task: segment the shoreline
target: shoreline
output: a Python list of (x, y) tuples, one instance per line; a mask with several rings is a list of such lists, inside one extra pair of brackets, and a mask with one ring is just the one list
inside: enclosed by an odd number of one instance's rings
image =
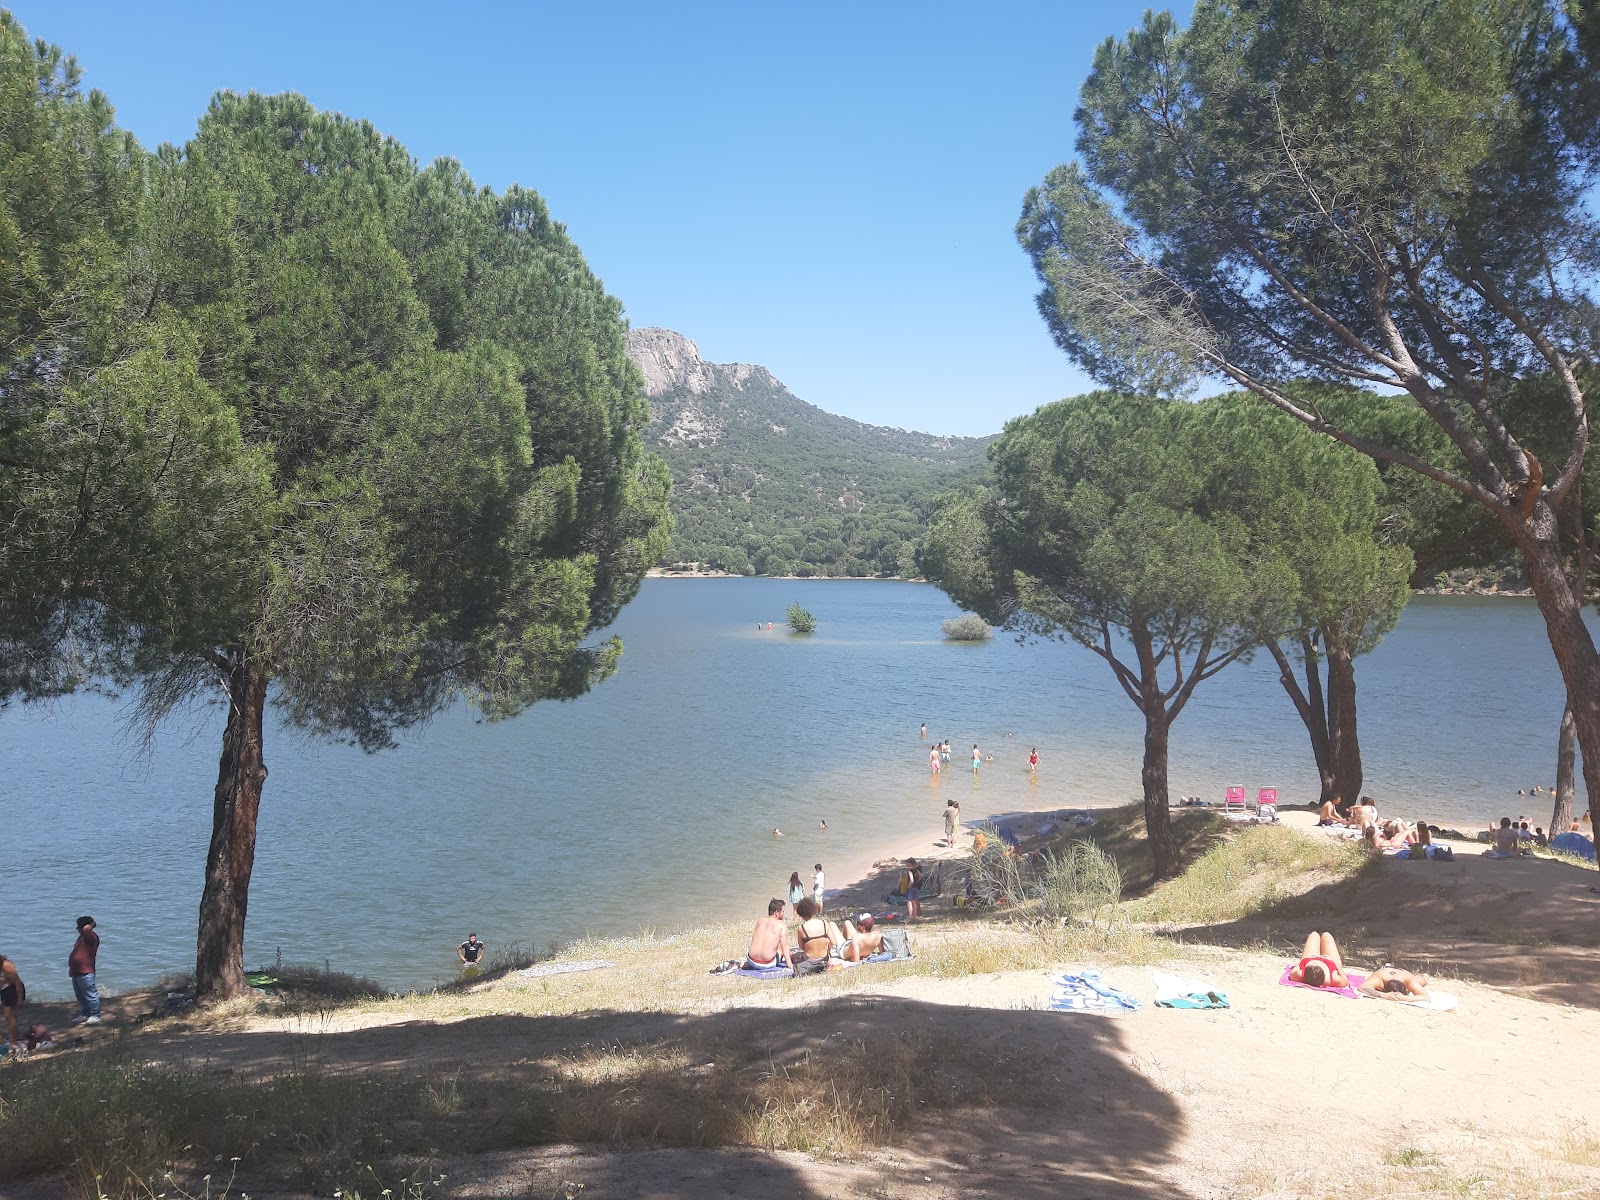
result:
[[(715, 570), (677, 570), (655, 566), (646, 571), (645, 579), (658, 579), (702, 580), (711, 579), (764, 579), (790, 582), (797, 581), (833, 581), (931, 583), (924, 577), (912, 577), (877, 575), (869, 576), (847, 576), (816, 574), (807, 576), (754, 574), (744, 575)], [(1505, 598), (1529, 599), (1535, 596), (1531, 589), (1428, 587), (1409, 589), (1412, 596)]]

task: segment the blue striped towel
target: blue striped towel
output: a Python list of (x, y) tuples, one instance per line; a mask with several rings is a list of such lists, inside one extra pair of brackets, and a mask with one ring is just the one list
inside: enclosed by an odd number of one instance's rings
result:
[(1083, 970), (1075, 973), (1065, 973), (1055, 978), (1049, 1008), (1056, 1011), (1079, 1012), (1094, 1012), (1106, 1015), (1124, 1015), (1139, 1009), (1141, 1003), (1131, 995), (1106, 985), (1096, 970)]

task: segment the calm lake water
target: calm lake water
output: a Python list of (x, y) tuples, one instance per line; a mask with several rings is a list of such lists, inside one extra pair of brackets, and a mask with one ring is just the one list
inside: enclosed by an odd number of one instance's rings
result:
[[(615, 627), (627, 645), (618, 675), (579, 701), (539, 705), (516, 720), (491, 726), (455, 710), (376, 757), (268, 728), (268, 767), (247, 933), (247, 964), (308, 961), (371, 976), (390, 987), (426, 986), (451, 973), (455, 945), (472, 929), (492, 945), (546, 946), (582, 935), (681, 927), (699, 918), (752, 915), (796, 871), (831, 862), (829, 886), (851, 882), (837, 869), (917, 832), (935, 838), (945, 798), (957, 796), (969, 821), (989, 813), (1120, 802), (1138, 796), (1141, 720), (1099, 659), (1070, 644), (944, 643), (938, 625), (957, 611), (936, 588), (903, 582), (651, 579)], [(120, 731), (118, 704), (88, 697), (0, 714), (0, 799), (9, 818), (0, 845), (0, 945), (40, 996), (68, 996), (65, 962), (80, 911), (101, 922), (101, 986), (124, 990), (190, 967), (220, 736), (215, 708), (164, 734), (148, 758), (137, 758)], [(1543, 825), (1550, 815), (1543, 797), (1519, 802), (1516, 789), (1550, 784), (1561, 701), (1558, 674), (1531, 600), (1416, 597), (1393, 634), (1356, 669), (1368, 789), (1385, 810), (1463, 826), (1525, 811)], [(1171, 788), (1219, 800), (1226, 784), (1275, 785), (1286, 803), (1315, 798), (1316, 779), (1304, 730), (1265, 655), (1203, 684), (1174, 728)], [(917, 729), (953, 741), (952, 769), (933, 786)], [(780, 625), (791, 599), (817, 615), (817, 634), (793, 638)], [(976, 781), (964, 767), (974, 740), (997, 756)], [(1043, 759), (1039, 780), (1029, 782), (1024, 759), (1035, 744)]]

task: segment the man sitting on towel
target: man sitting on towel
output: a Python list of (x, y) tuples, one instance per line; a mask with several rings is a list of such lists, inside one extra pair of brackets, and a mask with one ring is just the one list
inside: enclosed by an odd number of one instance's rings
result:
[(1431, 999), (1426, 987), (1430, 981), (1427, 975), (1414, 973), (1389, 966), (1385, 966), (1369, 974), (1359, 988), (1361, 994), (1374, 998), (1406, 1002), (1427, 1001)]
[(756, 921), (743, 969), (755, 971), (771, 970), (781, 964), (792, 969), (792, 963), (789, 956), (785, 918), (785, 901), (775, 898), (769, 902), (767, 916)]

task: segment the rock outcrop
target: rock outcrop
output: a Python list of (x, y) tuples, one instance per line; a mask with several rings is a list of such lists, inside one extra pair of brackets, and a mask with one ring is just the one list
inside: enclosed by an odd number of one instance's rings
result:
[(695, 342), (674, 331), (656, 327), (629, 330), (627, 344), (629, 357), (645, 376), (645, 393), (652, 401), (680, 388), (694, 395), (702, 395), (720, 386), (737, 386), (764, 369), (747, 364), (712, 364), (702, 360)]

